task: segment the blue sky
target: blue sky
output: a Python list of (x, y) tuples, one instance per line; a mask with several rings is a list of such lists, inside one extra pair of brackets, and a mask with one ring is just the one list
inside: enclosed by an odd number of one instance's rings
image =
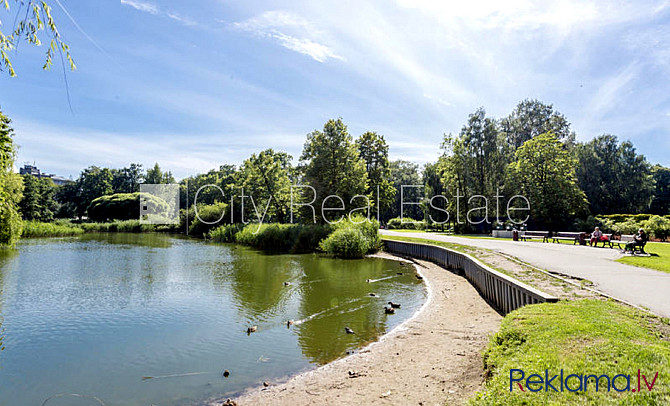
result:
[[(156, 161), (179, 177), (206, 171), (223, 163), (239, 163), (252, 153), (270, 147), (288, 152), (298, 159), (307, 133), (321, 127), (328, 118), (342, 117), (355, 137), (369, 129), (386, 135), (391, 156), (423, 163), (436, 160), (444, 132), (458, 132), (470, 113), (481, 105), (494, 117), (506, 116), (522, 98), (538, 98), (553, 105), (569, 119), (580, 141), (607, 132), (629, 140), (652, 162), (670, 166), (670, 1), (639, 1), (632, 3), (605, 1), (469, 1), (465, 2), (392, 0), (368, 1), (258, 1), (58, 0), (76, 23), (70, 20), (56, 0), (50, 0), (61, 32), (70, 46), (79, 70), (67, 73), (73, 109), (68, 108), (61, 68), (57, 63), (49, 73), (41, 70), (46, 49), (22, 45), (12, 58), (19, 77), (0, 76), (0, 107), (12, 118), (20, 147), (17, 164), (34, 161), (45, 171), (74, 177), (87, 165), (120, 167), (136, 161), (150, 167)], [(3, 23), (14, 18), (15, 9), (0, 12)]]

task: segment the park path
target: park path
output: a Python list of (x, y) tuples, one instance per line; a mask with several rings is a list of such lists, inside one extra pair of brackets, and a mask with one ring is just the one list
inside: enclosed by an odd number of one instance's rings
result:
[(636, 305), (646, 307), (656, 314), (670, 318), (670, 274), (659, 271), (622, 264), (613, 261), (623, 256), (619, 249), (597, 248), (587, 246), (534, 242), (517, 242), (509, 240), (476, 239), (428, 233), (399, 232), (388, 230), (381, 230), (382, 234), (433, 240), (483, 248), (507, 254), (540, 268), (592, 281), (598, 290)]

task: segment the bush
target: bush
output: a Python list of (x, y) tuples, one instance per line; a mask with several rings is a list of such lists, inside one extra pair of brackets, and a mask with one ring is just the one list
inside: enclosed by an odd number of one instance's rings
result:
[(168, 204), (161, 198), (148, 194), (144, 194), (140, 197), (140, 193), (118, 193), (99, 197), (93, 200), (87, 208), (87, 214), (89, 219), (97, 222), (101, 222), (111, 220), (122, 220), (139, 219), (140, 198), (143, 197), (143, 204), (145, 204), (150, 212), (159, 213), (163, 213), (169, 210)]
[(380, 248), (381, 244), (381, 240), (378, 233), (379, 224), (375, 221), (365, 221), (361, 218), (355, 218), (353, 222), (348, 219), (335, 225), (335, 230), (326, 239), (322, 240), (319, 245), (322, 250), (332, 255), (343, 258), (361, 258), (366, 254), (374, 252)]
[(665, 217), (656, 215), (651, 217), (643, 223), (643, 227), (646, 232), (653, 234), (655, 238), (665, 241), (670, 234), (670, 220)]
[(387, 223), (387, 229), (398, 229), (421, 230), (426, 230), (426, 221), (420, 221), (414, 220), (410, 218), (405, 218), (404, 222), (399, 218), (391, 218)]
[(639, 229), (642, 225), (638, 222), (637, 222), (632, 219), (629, 219), (625, 221), (620, 223), (614, 223), (612, 226), (612, 231), (617, 234), (636, 234)]
[[(225, 224), (226, 220), (225, 219), (228, 212), (228, 204), (220, 202), (210, 205), (198, 206), (198, 216), (195, 215), (195, 211), (193, 207), (189, 208), (188, 213), (182, 213), (181, 221), (184, 222), (187, 214), (189, 221), (189, 234), (195, 236), (206, 236), (209, 231), (221, 226)], [(182, 227), (186, 226), (182, 223)]]
[(275, 252), (280, 252), (303, 253), (316, 251), (319, 247), (319, 242), (325, 238), (332, 231), (332, 227), (325, 225), (291, 224), (261, 224), (253, 223), (246, 226), (235, 235), (235, 242), (251, 246), (260, 249)]

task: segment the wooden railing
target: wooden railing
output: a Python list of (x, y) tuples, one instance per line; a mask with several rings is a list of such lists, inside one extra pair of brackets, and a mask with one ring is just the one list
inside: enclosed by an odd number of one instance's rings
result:
[(391, 240), (383, 240), (389, 252), (420, 259), (428, 260), (451, 270), (455, 270), (466, 278), (480, 293), (486, 299), (492, 303), (505, 314), (528, 304), (548, 302), (557, 302), (558, 298), (547, 294), (529, 286), (513, 278), (495, 270), (482, 263), (470, 255), (434, 245), (413, 243)]

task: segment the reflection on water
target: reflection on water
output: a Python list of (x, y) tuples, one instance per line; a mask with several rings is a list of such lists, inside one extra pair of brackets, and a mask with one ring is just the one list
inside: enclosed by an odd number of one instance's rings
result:
[[(423, 286), (414, 279), (412, 268), (393, 261), (375, 258), (347, 261), (312, 255), (266, 255), (243, 247), (213, 244), (158, 234), (87, 234), (81, 237), (22, 241), (14, 254), (0, 254), (0, 335), (6, 349), (0, 352), (0, 405), (39, 405), (52, 394), (75, 393), (98, 396), (108, 405), (187, 405), (211, 397), (234, 393), (267, 380), (277, 379), (333, 360), (379, 337), (418, 309), (425, 298)], [(54, 398), (46, 406), (96, 404), (90, 399)], [(385, 316), (382, 305), (390, 300), (402, 303), (402, 311), (395, 315)], [(247, 336), (246, 328), (255, 325), (258, 331)], [(224, 369), (232, 371), (228, 379), (221, 376)], [(344, 334), (345, 325), (357, 334)], [(288, 328), (287, 320), (297, 321)], [(380, 297), (368, 296), (373, 291)]]

